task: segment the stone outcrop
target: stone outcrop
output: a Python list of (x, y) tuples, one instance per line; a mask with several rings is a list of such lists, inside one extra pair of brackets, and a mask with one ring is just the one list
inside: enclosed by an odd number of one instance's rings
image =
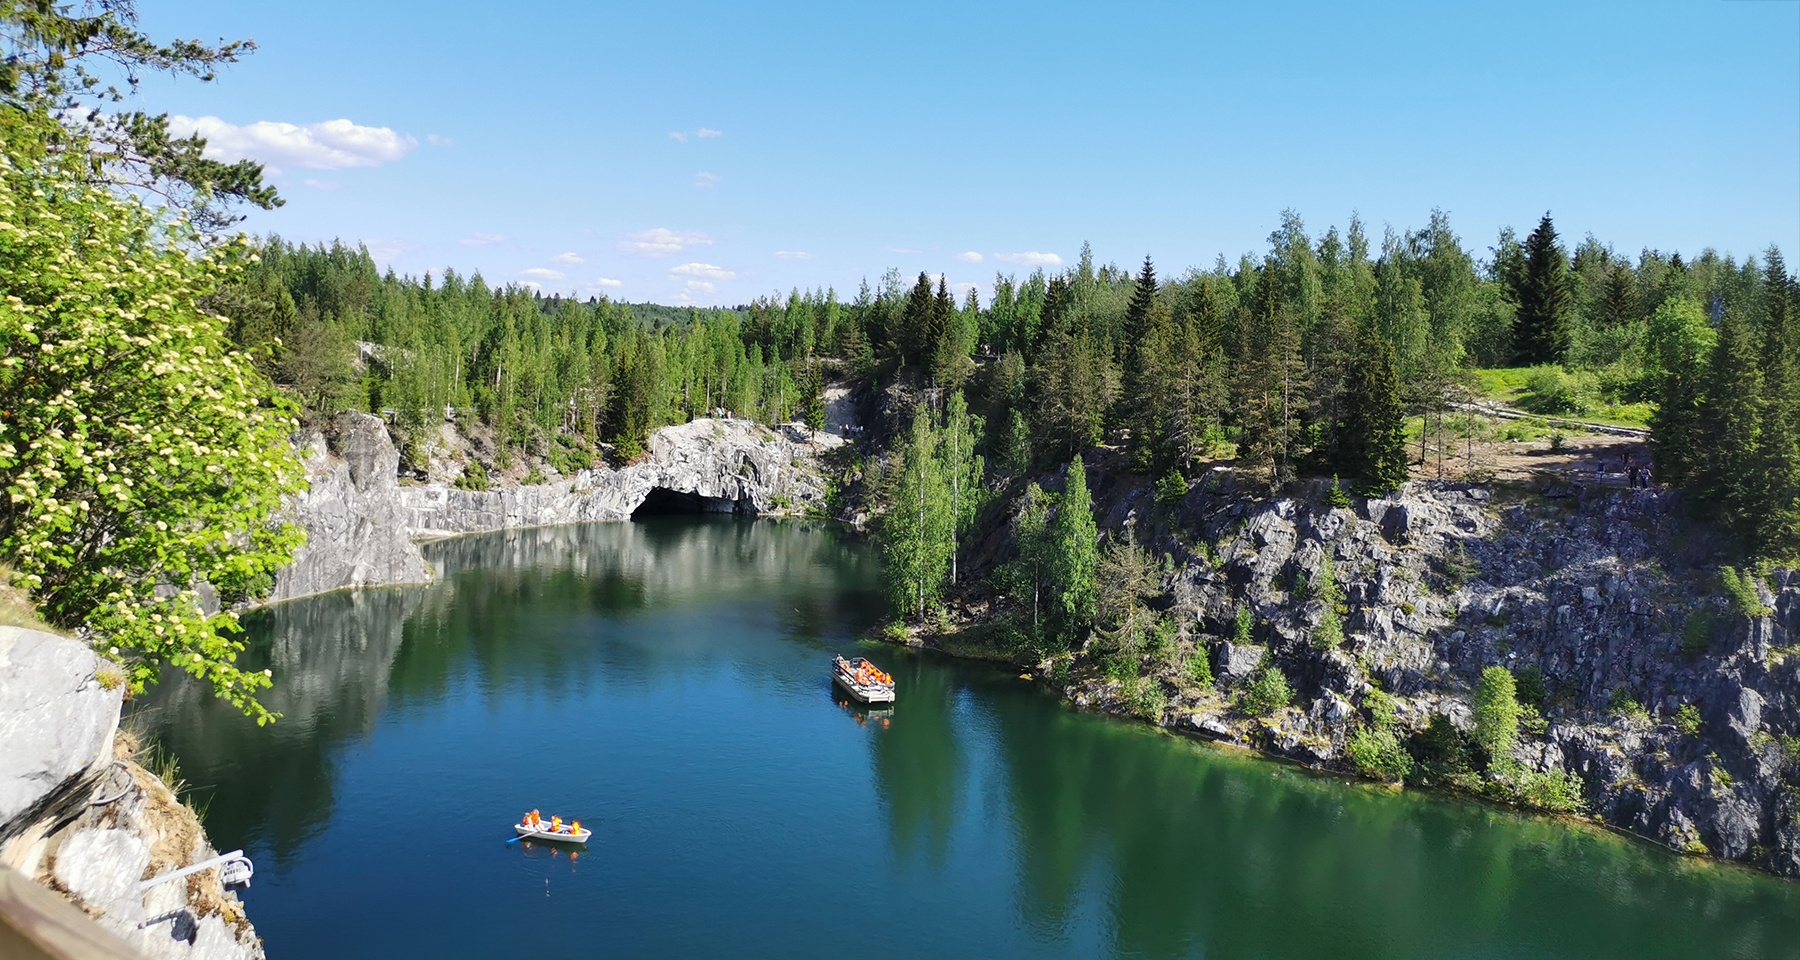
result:
[(293, 562), (279, 573), (269, 603), (345, 587), (428, 582), (431, 571), (407, 535), (408, 514), (400, 499), (396, 473), (400, 457), (381, 419), (365, 414), (344, 414), (333, 421), (326, 432), (308, 437), (303, 446), (310, 487), (295, 500), (289, 517), (306, 529), (307, 542), (297, 551)]
[[(1412, 483), (1394, 495), (1333, 508), (1321, 484), (1276, 498), (1224, 470), (1213, 473), (1176, 504), (1159, 504), (1143, 479), (1099, 470), (1091, 481), (1102, 531), (1117, 535), (1131, 528), (1153, 551), (1173, 557), (1162, 600), (1179, 629), (1181, 656), (1209, 656), (1217, 685), (1205, 689), (1152, 665), (1159, 697), (1094, 672), (1063, 688), (1081, 706), (1141, 716), (1174, 728), (1262, 749), (1325, 768), (1348, 769), (1347, 737), (1369, 719), (1363, 704), (1376, 688), (1392, 697), (1402, 735), (1420, 732), (1436, 714), (1467, 731), (1476, 679), (1487, 666), (1541, 670), (1545, 692), (1541, 732), (1524, 735), (1514, 756), (1526, 769), (1579, 776), (1591, 812), (1604, 821), (1678, 849), (1746, 861), (1786, 876), (1800, 877), (1800, 571), (1777, 571), (1757, 585), (1766, 614), (1726, 598), (1706, 533), (1687, 526), (1674, 494), (1662, 491), (1503, 487)], [(1235, 699), (1236, 688), (1256, 672), (1265, 654), (1295, 688), (1294, 704), (1269, 716), (1247, 716)], [(1314, 643), (1325, 605), (1300, 585), (1316, 582), (1328, 555), (1345, 595), (1344, 642), (1335, 648)], [(972, 581), (1006, 558), (1010, 545), (1002, 538), (981, 546)], [(1233, 625), (1240, 605), (1255, 615), (1254, 643), (1234, 642)]]
[(307, 464), (312, 487), (295, 502), (291, 516), (308, 530), (308, 543), (278, 576), (271, 602), (347, 587), (424, 582), (430, 578), (429, 566), (418, 551), (417, 540), (512, 528), (627, 519), (657, 491), (688, 498), (699, 509), (753, 515), (799, 514), (825, 506), (825, 483), (817, 467), (818, 452), (843, 443), (838, 437), (787, 424), (775, 430), (746, 421), (704, 419), (655, 431), (643, 461), (620, 469), (591, 469), (548, 483), (475, 491), (437, 484), (402, 485), (395, 476), (400, 458), (381, 420), (367, 414), (344, 414), (325, 435), (309, 439)]
[(65, 897), (149, 960), (261, 960), (264, 952), (235, 894), (222, 887), (216, 869), (142, 890), (140, 881), (216, 856), (192, 810), (183, 805), (163, 782), (121, 752), (117, 735), (122, 684), (108, 681), (107, 666), (81, 642), (34, 631), (0, 627), (0, 744), (0, 784), (8, 802), (0, 817), (0, 862)]
[(0, 625), (0, 762), (0, 826), (42, 812), (48, 801), (79, 782), (96, 763), (110, 757), (123, 696), (122, 674), (108, 667), (85, 645), (46, 633)]

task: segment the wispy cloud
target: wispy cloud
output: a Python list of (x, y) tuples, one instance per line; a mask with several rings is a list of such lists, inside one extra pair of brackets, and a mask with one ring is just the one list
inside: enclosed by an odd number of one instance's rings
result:
[(673, 131), (668, 134), (670, 138), (680, 142), (685, 142), (689, 139), (689, 135), (685, 132), (679, 131)]
[(728, 281), (736, 279), (737, 273), (711, 264), (696, 262), (674, 266), (669, 271), (671, 275), (690, 277), (707, 281)]
[(721, 131), (713, 129), (702, 127), (695, 132), (695, 136), (704, 139), (718, 138), (724, 135)]
[(451, 138), (433, 133), (427, 135), (426, 141), (429, 145), (439, 147), (445, 147), (454, 145), (455, 141)]
[(964, 262), (975, 263), (979, 263), (985, 259), (981, 253), (973, 251), (967, 251), (955, 255), (956, 259)]
[(417, 250), (417, 245), (409, 241), (374, 239), (361, 242), (374, 260), (384, 266), (391, 266), (394, 261)]
[(701, 171), (696, 174), (694, 186), (700, 188), (711, 188), (720, 182), (722, 178), (715, 174), (705, 171)]
[(668, 134), (669, 138), (681, 142), (687, 142), (690, 138), (709, 139), (721, 137), (725, 135), (720, 130), (702, 127), (694, 131), (672, 131)]
[(624, 285), (622, 280), (605, 277), (601, 277), (596, 280), (592, 286), (599, 288), (612, 289), (620, 288)]
[(993, 255), (995, 260), (1011, 264), (1036, 267), (1041, 266), (1058, 266), (1064, 263), (1061, 257), (1053, 253), (1032, 251), (1022, 253), (1002, 254), (998, 253)]
[(228, 162), (248, 159), (263, 163), (276, 172), (287, 167), (324, 170), (376, 166), (401, 159), (417, 147), (418, 140), (385, 127), (362, 126), (345, 119), (302, 125), (264, 120), (241, 126), (211, 115), (194, 118), (175, 114), (169, 118), (169, 132), (176, 137), (198, 136), (206, 140), (204, 158)]
[(507, 238), (503, 235), (483, 232), (477, 232), (459, 240), (461, 245), (469, 247), (484, 247), (498, 245), (505, 242)]
[(579, 254), (571, 251), (559, 254), (552, 258), (554, 262), (569, 265), (578, 265), (583, 263), (585, 258)]
[(923, 253), (922, 249), (896, 246), (890, 246), (883, 247), (886, 252), (897, 254), (908, 255)]
[(334, 191), (339, 189), (344, 185), (338, 181), (307, 178), (301, 182), (306, 186), (315, 189), (327, 191)]
[(810, 260), (814, 258), (814, 255), (808, 252), (800, 251), (791, 251), (782, 250), (774, 252), (773, 256), (778, 259), (791, 260)]
[(541, 267), (535, 267), (519, 271), (520, 276), (541, 280), (557, 281), (565, 279), (565, 274), (554, 269)]
[(656, 258), (675, 255), (688, 247), (710, 245), (716, 242), (710, 235), (698, 232), (678, 232), (660, 227), (626, 235), (619, 245), (621, 250), (638, 256)]

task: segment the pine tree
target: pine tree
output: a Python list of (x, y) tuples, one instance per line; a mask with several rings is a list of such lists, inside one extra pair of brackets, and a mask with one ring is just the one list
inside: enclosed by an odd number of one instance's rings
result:
[(1527, 364), (1561, 363), (1570, 344), (1570, 288), (1568, 259), (1558, 240), (1550, 214), (1546, 213), (1524, 244), (1523, 261), (1513, 286), (1512, 295), (1518, 309), (1514, 332), (1516, 347), (1521, 361)]

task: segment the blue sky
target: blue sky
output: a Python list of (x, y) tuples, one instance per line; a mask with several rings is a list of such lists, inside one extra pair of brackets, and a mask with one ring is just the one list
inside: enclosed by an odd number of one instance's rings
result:
[(244, 224), (296, 240), (358, 240), (402, 273), (479, 270), (490, 283), (535, 282), (547, 290), (655, 302), (737, 303), (793, 287), (834, 286), (846, 297), (891, 266), (987, 287), (995, 274), (1074, 260), (1085, 239), (1100, 261), (1134, 265), (1149, 253), (1166, 274), (1263, 249), (1284, 208), (1297, 210), (1315, 235), (1359, 212), (1373, 234), (1422, 226), (1434, 206), (1445, 210), (1467, 246), (1484, 255), (1502, 225), (1528, 232), (1547, 209), (1571, 246), (1589, 232), (1622, 252), (1715, 249), (1743, 256), (1777, 243), (1793, 263), (1800, 248), (1800, 3), (1795, 0), (1641, 0), (1629, 3), (936, 3), (428, 4), (139, 0), (143, 26), (155, 36), (254, 38), (261, 49), (212, 84), (155, 79), (143, 84), (138, 105), (190, 119), (224, 154), (265, 160), (288, 205)]

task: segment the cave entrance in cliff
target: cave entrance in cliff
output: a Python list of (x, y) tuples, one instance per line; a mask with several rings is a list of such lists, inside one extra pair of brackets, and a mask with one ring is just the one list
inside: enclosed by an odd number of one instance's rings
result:
[(654, 487), (631, 515), (632, 519), (657, 516), (747, 512), (739, 501), (729, 499), (709, 497), (662, 487)]

